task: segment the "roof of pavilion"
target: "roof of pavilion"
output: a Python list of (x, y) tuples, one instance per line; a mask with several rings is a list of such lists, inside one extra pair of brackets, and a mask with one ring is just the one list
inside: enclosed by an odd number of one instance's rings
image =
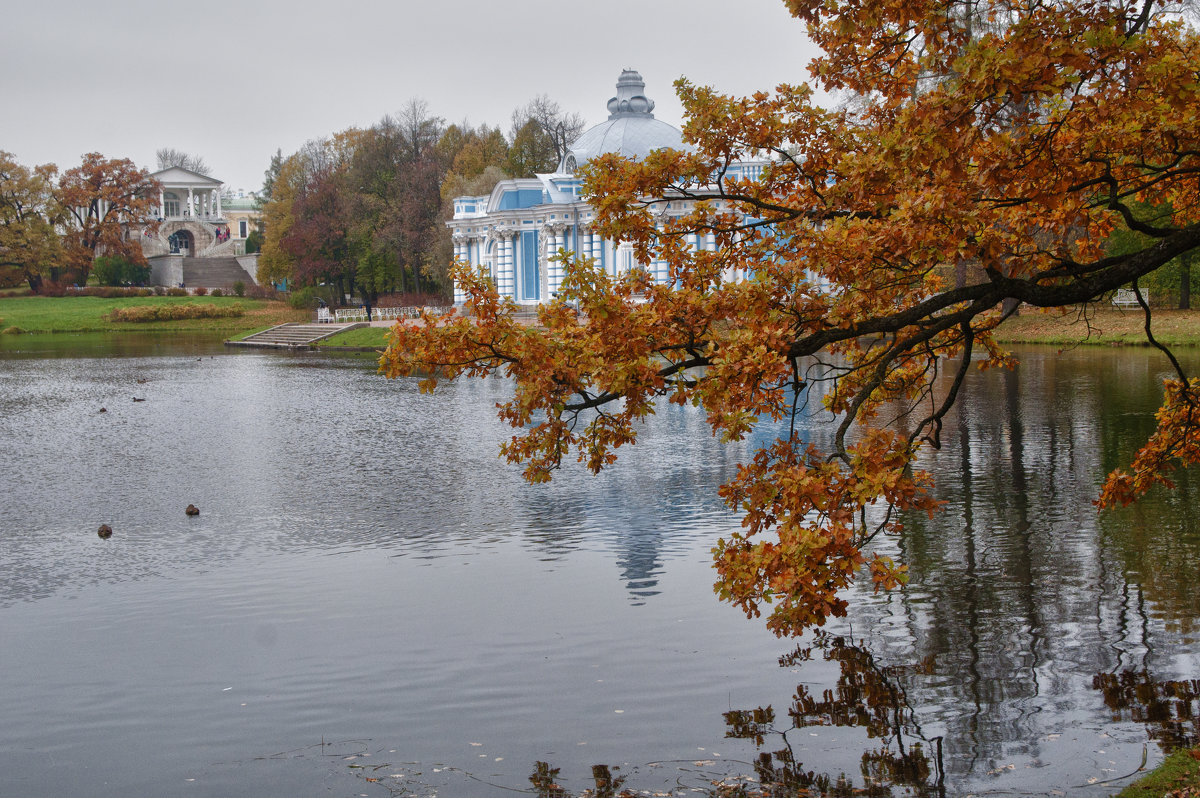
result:
[(193, 187), (216, 188), (222, 186), (222, 181), (176, 166), (152, 173), (151, 177), (164, 186), (183, 187)]

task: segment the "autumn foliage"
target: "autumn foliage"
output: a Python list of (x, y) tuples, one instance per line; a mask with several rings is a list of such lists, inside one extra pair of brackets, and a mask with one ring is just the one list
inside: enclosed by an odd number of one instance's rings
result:
[(131, 226), (137, 230), (157, 228), (154, 218), (159, 206), (159, 185), (147, 170), (138, 167), (129, 159), (106, 159), (99, 153), (90, 153), (83, 156), (81, 165), (65, 171), (58, 182), (57, 198), (67, 221), (63, 238), (66, 264), (78, 273), (80, 283), (85, 285), (96, 256), (104, 255), (120, 258), (139, 265), (146, 265), (139, 234), (130, 234)]
[[(727, 504), (744, 515), (742, 530), (715, 547), (718, 595), (754, 615), (767, 611), (770, 628), (788, 634), (846, 613), (841, 591), (865, 568), (881, 589), (904, 582), (904, 566), (869, 554), (872, 538), (896, 530), (904, 511), (935, 512), (928, 476), (915, 466), (922, 448), (940, 446), (941, 423), (972, 369), (1014, 365), (991, 332), (1022, 304), (1039, 308), (1085, 307), (1200, 245), (1197, 193), (1200, 183), (1200, 41), (1172, 3), (1095, 0), (1029, 4), (858, 0), (786, 3), (825, 52), (810, 68), (816, 83), (843, 98), (835, 107), (820, 106), (810, 85), (787, 85), (739, 99), (680, 80), (689, 152), (657, 151), (638, 164), (607, 155), (586, 167), (588, 189), (606, 236), (631, 242), (641, 261), (666, 260), (671, 281), (656, 284), (640, 269), (614, 278), (587, 261), (567, 256), (568, 274), (557, 301), (539, 308), (538, 326), (521, 325), (486, 277), (457, 267), (469, 314), (397, 325), (381, 367), (389, 376), (426, 373), (425, 388), (458, 376), (509, 375), (516, 391), (499, 415), (518, 430), (503, 452), (534, 481), (547, 479), (566, 456), (597, 470), (613, 463), (618, 447), (632, 442), (660, 399), (703, 407), (714, 435), (738, 440), (765, 418), (786, 423), (805, 408), (822, 407), (835, 418), (831, 446), (817, 451), (793, 431), (758, 452), (721, 491)], [(1099, 501), (1131, 501), (1174, 464), (1200, 460), (1200, 383), (1181, 373), (1167, 388), (1158, 430), (1126, 474), (1113, 474)], [(772, 161), (756, 180), (728, 176), (737, 160), (766, 156)], [(1114, 229), (1138, 232), (1141, 245), (1111, 256), (1104, 245)], [(1134, 212), (1138, 202), (1170, 210), (1147, 223)], [(695, 234), (712, 235), (716, 248), (696, 249)]]

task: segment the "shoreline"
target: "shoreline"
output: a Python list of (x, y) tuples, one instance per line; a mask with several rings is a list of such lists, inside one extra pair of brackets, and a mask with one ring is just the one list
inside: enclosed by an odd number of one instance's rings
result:
[[(1086, 317), (1077, 309), (1044, 312), (1034, 308), (1023, 308), (1020, 314), (1009, 319), (994, 334), (996, 341), (1005, 345), (1021, 344), (1059, 346), (1151, 346), (1145, 335), (1145, 319), (1140, 310), (1119, 308), (1089, 308)], [(1200, 310), (1164, 309), (1153, 310), (1151, 330), (1159, 342), (1172, 347), (1200, 347)], [(340, 336), (333, 336), (328, 344), (316, 344), (315, 349), (333, 351), (381, 351), (386, 344), (386, 335), (379, 333), (379, 342), (368, 345), (338, 344)], [(393, 322), (373, 322), (370, 329), (388, 329)], [(361, 338), (365, 333), (360, 329), (355, 337)]]
[[(21, 297), (16, 299), (0, 297), (0, 335), (30, 335), (183, 333), (220, 335), (232, 341), (281, 323), (309, 321), (310, 314), (281, 302), (231, 297), (162, 297), (103, 299), (86, 297), (58, 298)], [(1145, 319), (1140, 309), (1090, 306), (1080, 309), (1041, 311), (1034, 308), (1023, 308), (994, 332), (995, 341), (1004, 345), (1021, 344), (1068, 346), (1151, 346), (1145, 334)], [(144, 322), (113, 322), (103, 317), (117, 306), (127, 307), (157, 302), (177, 304), (241, 304), (247, 309), (240, 317)], [(1200, 347), (1200, 310), (1159, 309), (1153, 311), (1151, 329), (1158, 342), (1171, 347)], [(381, 352), (386, 346), (386, 334), (393, 321), (374, 321), (369, 327), (342, 333), (312, 347), (318, 351)]]

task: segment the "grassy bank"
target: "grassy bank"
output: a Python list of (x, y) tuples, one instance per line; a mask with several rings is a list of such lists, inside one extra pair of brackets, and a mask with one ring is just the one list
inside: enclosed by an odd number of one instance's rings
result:
[[(26, 296), (0, 298), (0, 332), (14, 328), (24, 334), (39, 333), (117, 332), (138, 331), (208, 332), (230, 335), (253, 329), (260, 329), (287, 322), (308, 320), (310, 314), (306, 311), (296, 311), (283, 302), (231, 297), (131, 297), (109, 298), (79, 296), (55, 297)], [(112, 311), (119, 308), (163, 307), (210, 304), (225, 309), (241, 306), (242, 315), (219, 318), (200, 318), (128, 322), (110, 320)]]
[[(1105, 308), (1092, 312), (1085, 318), (1075, 311), (1064, 314), (1058, 311), (1047, 312), (1025, 309), (1017, 316), (1010, 319), (997, 331), (996, 338), (1005, 343), (1032, 343), (1062, 345), (1082, 343), (1096, 345), (1147, 345), (1142, 311), (1133, 309)], [(1154, 309), (1151, 329), (1156, 339), (1169, 346), (1200, 346), (1200, 310), (1180, 310)]]
[(1194, 798), (1200, 795), (1200, 747), (1194, 749), (1177, 751), (1169, 756), (1155, 769), (1117, 794), (1114, 798)]
[(361, 327), (342, 332), (327, 339), (318, 342), (318, 347), (363, 347), (383, 350), (387, 344), (387, 337), (390, 327)]
[[(0, 332), (14, 327), (25, 333), (158, 331), (206, 332), (237, 338), (281, 323), (310, 321), (311, 313), (293, 309), (283, 302), (231, 297), (134, 297), (118, 298), (78, 297), (0, 296)], [(1096, 345), (1145, 345), (1144, 320), (1139, 310), (1104, 308), (1083, 319), (1076, 313), (1046, 313), (1025, 309), (998, 329), (996, 338), (1005, 343), (1033, 343), (1065, 346), (1080, 343)], [(180, 305), (211, 304), (222, 308), (240, 305), (244, 313), (237, 317), (168, 320), (141, 322), (117, 322), (107, 318), (115, 308)], [(1159, 340), (1171, 346), (1200, 346), (1200, 311), (1161, 310), (1155, 311), (1152, 329)], [(321, 343), (326, 347), (357, 347), (379, 349), (386, 347), (387, 327), (364, 327), (342, 333)]]
[[(1023, 343), (1067, 346), (1081, 343), (1092, 345), (1146, 345), (1143, 314), (1132, 309), (1107, 308), (1093, 312), (1085, 319), (1076, 312), (1065, 313), (1055, 312), (1045, 313), (1025, 308), (1021, 314), (1010, 319), (997, 331), (996, 338), (1004, 343), (1014, 344)], [(1200, 310), (1177, 310), (1159, 309), (1154, 311), (1152, 330), (1159, 342), (1173, 346), (1200, 346)], [(322, 342), (321, 346), (371, 347), (381, 349), (386, 346), (387, 328), (371, 327), (347, 331)]]

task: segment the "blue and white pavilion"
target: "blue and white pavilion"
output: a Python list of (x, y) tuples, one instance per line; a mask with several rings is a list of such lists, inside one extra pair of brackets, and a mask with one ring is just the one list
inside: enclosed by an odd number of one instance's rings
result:
[[(602, 154), (615, 153), (637, 160), (660, 148), (685, 149), (680, 130), (653, 117), (654, 102), (645, 96), (645, 84), (638, 71), (624, 70), (617, 81), (617, 95), (608, 101), (609, 119), (585, 131), (571, 146), (555, 172), (528, 179), (510, 179), (499, 182), (488, 196), (455, 197), (453, 219), (447, 223), (452, 232), (455, 258), (485, 269), (492, 276), (500, 293), (521, 304), (535, 305), (554, 298), (563, 278), (562, 264), (553, 259), (560, 249), (592, 258), (613, 275), (624, 273), (635, 264), (631, 244), (603, 238), (593, 230), (594, 209), (580, 197), (581, 181), (575, 174), (577, 167)], [(756, 178), (766, 162), (754, 161), (734, 167), (741, 177)], [(681, 200), (665, 203), (663, 213), (683, 216), (690, 208), (691, 201)], [(667, 263), (658, 261), (644, 265), (656, 280), (667, 281)], [(692, 244), (698, 249), (713, 249), (713, 237), (696, 235)], [(456, 285), (454, 301), (461, 304), (465, 298)]]

